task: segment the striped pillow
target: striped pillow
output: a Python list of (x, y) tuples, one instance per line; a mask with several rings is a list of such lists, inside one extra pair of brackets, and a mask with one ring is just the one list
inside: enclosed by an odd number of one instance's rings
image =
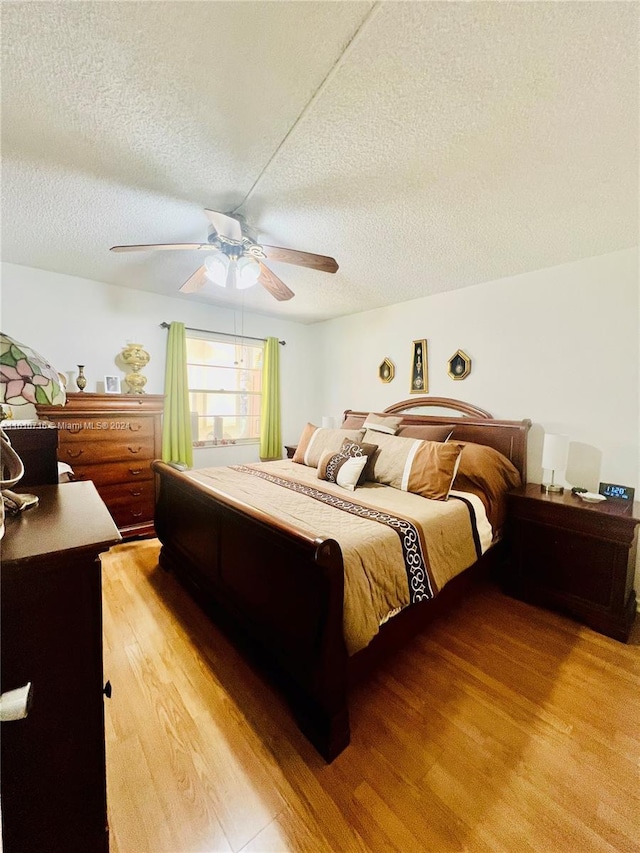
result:
[(335, 454), (329, 450), (321, 459), (317, 469), (318, 478), (334, 483), (350, 491), (354, 491), (358, 484), (368, 459), (367, 455), (351, 456), (342, 452)]
[(363, 430), (352, 430), (320, 428), (311, 423), (307, 423), (302, 433), (292, 461), (312, 467), (317, 467), (322, 456), (329, 451), (336, 453), (340, 451), (343, 442), (346, 438), (357, 442), (362, 438)]
[(402, 421), (402, 417), (383, 416), (377, 415), (373, 413), (369, 413), (363, 425), (364, 430), (368, 429), (392, 435), (396, 433)]
[(402, 490), (412, 492), (430, 499), (447, 500), (456, 473), (462, 449), (458, 444), (451, 442), (447, 443), (385, 435), (366, 431), (363, 441), (375, 441), (378, 445), (379, 449), (374, 461), (373, 474), (374, 481)]

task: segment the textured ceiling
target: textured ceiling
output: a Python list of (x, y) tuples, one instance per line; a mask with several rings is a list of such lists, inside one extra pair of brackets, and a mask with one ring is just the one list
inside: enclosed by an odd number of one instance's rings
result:
[(638, 243), (638, 3), (621, 2), (361, 2), (2, 2), (2, 258), (7, 261), (172, 296), (203, 260), (197, 252), (175, 252), (116, 255), (107, 251), (112, 244), (205, 241), (208, 223), (202, 208), (239, 209), (267, 243), (332, 255), (341, 266), (336, 276), (275, 262), (271, 267), (297, 295), (279, 304), (259, 286), (241, 295), (212, 286), (193, 298), (234, 306), (242, 297), (246, 309), (311, 322), (623, 249)]

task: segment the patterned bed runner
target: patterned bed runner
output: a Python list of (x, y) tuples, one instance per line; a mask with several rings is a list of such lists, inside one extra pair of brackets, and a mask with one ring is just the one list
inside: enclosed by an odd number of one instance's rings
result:
[(419, 531), (413, 523), (404, 518), (356, 503), (296, 481), (285, 479), (251, 467), (239, 465), (229, 467), (236, 471), (254, 476), (299, 493), (356, 516), (386, 525), (397, 533), (402, 547), (411, 603), (433, 598), (435, 594), (428, 569), (428, 560), (423, 550)]

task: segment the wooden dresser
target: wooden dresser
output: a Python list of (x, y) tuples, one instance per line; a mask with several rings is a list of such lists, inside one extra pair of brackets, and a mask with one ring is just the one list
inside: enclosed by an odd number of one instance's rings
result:
[(70, 393), (65, 406), (37, 406), (39, 417), (55, 423), (58, 428), (58, 459), (72, 466), (74, 480), (92, 480), (124, 537), (153, 534), (153, 523), (156, 482), (151, 466), (152, 460), (161, 457), (161, 436), (164, 395), (121, 395), (82, 393)]
[(27, 718), (2, 723), (1, 751), (2, 771), (2, 843), (6, 853), (108, 853), (105, 757), (104, 694), (111, 691), (103, 683), (101, 573), (99, 555), (122, 538), (92, 483), (68, 483), (61, 485), (35, 486), (32, 491), (41, 499), (39, 505), (13, 517), (8, 515), (2, 546), (0, 617), (0, 660), (3, 693), (32, 683), (33, 700)]

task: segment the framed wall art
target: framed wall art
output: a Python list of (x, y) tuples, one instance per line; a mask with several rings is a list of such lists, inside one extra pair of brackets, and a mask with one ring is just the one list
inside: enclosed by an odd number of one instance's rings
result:
[(385, 383), (389, 383), (394, 379), (395, 373), (395, 365), (389, 358), (385, 358), (378, 368), (378, 375), (380, 380)]
[(427, 358), (427, 342), (424, 340), (414, 340), (413, 345), (411, 375), (411, 382), (410, 393), (420, 394), (427, 393), (428, 389)]
[(461, 350), (457, 350), (455, 354), (449, 359), (448, 366), (448, 375), (455, 380), (460, 380), (466, 378), (469, 374), (471, 370), (471, 359)]

